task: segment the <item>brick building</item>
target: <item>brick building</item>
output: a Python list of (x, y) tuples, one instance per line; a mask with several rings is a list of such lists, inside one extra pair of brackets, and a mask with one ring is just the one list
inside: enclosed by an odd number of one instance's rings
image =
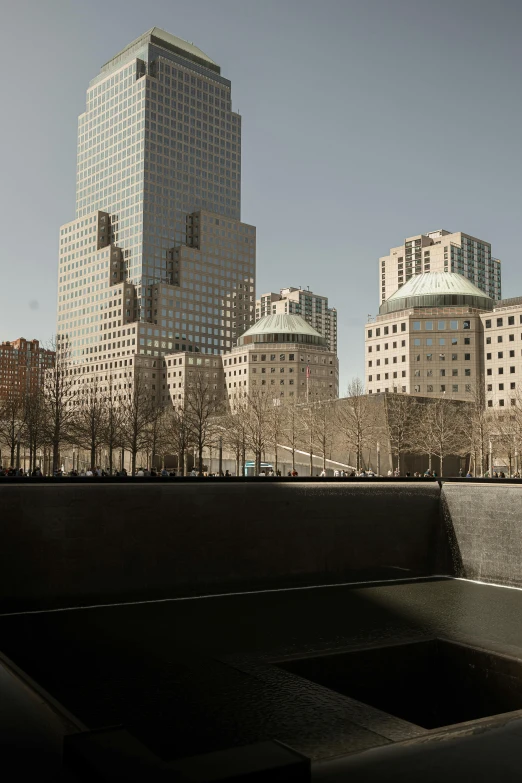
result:
[(21, 397), (26, 394), (34, 392), (42, 386), (44, 373), (49, 368), (53, 366), (55, 355), (53, 351), (41, 348), (38, 340), (27, 340), (23, 338), (10, 342), (4, 342), (0, 344), (0, 401)]

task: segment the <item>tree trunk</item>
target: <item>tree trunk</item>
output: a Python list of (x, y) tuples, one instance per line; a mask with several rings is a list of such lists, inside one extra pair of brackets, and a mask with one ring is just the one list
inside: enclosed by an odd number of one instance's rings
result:
[(243, 443), (242, 450), (242, 463), (243, 477), (247, 476), (246, 475), (245, 467), (246, 451), (245, 446)]
[(198, 472), (199, 476), (203, 476), (203, 459), (202, 455), (203, 451), (203, 444), (200, 442), (198, 445)]
[(292, 471), (295, 471), (295, 447), (293, 444), (292, 449)]
[(443, 456), (442, 453), (439, 457), (440, 465), (440, 477), (442, 477), (443, 473)]
[(239, 476), (240, 470), (240, 452), (239, 447), (237, 447), (236, 452), (236, 467), (235, 465), (236, 472), (236, 476)]
[(52, 468), (52, 470), (53, 475), (55, 471), (58, 470), (59, 464), (59, 443), (55, 442), (53, 444)]

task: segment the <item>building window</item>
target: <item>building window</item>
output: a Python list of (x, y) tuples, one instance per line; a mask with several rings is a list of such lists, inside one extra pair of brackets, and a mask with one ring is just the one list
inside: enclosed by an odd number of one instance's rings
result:
[(510, 368), (510, 373), (513, 374), (515, 373), (515, 368), (516, 367), (512, 366)]
[(492, 407), (493, 405), (493, 404), (492, 400), (488, 400), (488, 407)]
[(497, 327), (502, 327), (503, 325), (503, 319), (501, 318), (497, 318), (496, 323)]
[(465, 353), (464, 356), (464, 360), (466, 361), (470, 361), (471, 359), (471, 355), (469, 353)]
[(414, 388), (414, 392), (419, 393), (420, 391), (420, 387), (421, 389), (420, 385), (415, 385)]
[(500, 407), (504, 407), (504, 399), (499, 399), (499, 405)]
[(486, 319), (485, 322), (485, 328), (491, 328), (491, 319)]
[(463, 325), (463, 329), (468, 330), (471, 328), (471, 324), (470, 320), (464, 320)]
[(446, 387), (444, 384), (440, 386), (440, 390), (441, 392), (445, 392), (446, 391)]
[(433, 321), (426, 321), (425, 324), (425, 330), (433, 330)]
[(453, 384), (452, 387), (452, 391), (453, 393), (458, 392), (459, 388), (457, 384)]
[(499, 369), (498, 367), (498, 372), (499, 376), (501, 374), (503, 374), (503, 368), (501, 367)]
[(421, 322), (419, 321), (414, 321), (413, 324), (413, 329), (417, 331), (421, 329)]

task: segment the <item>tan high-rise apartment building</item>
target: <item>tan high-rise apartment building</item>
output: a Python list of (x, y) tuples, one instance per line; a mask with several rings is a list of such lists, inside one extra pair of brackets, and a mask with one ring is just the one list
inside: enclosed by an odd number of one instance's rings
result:
[(279, 294), (272, 292), (261, 296), (256, 302), (256, 321), (267, 315), (280, 315), (289, 314), (300, 315), (315, 329), (325, 337), (330, 351), (337, 354), (337, 309), (328, 307), (328, 298), (317, 294), (307, 289), (289, 287), (281, 289)]
[(45, 371), (53, 366), (55, 358), (55, 351), (41, 348), (38, 340), (27, 340), (23, 338), (10, 342), (4, 342), (0, 344), (0, 402), (7, 400), (21, 399), (28, 394), (33, 394), (43, 387)]
[(232, 110), (230, 81), (221, 75), (220, 67), (197, 47), (154, 27), (108, 61), (88, 86), (85, 112), (79, 118), (75, 219), (61, 227), (58, 292), (57, 333), (77, 373), (90, 378), (108, 373), (129, 385), (137, 355), (152, 380), (153, 363), (168, 353), (191, 350), (213, 356), (230, 349), (239, 335), (254, 322), (255, 228), (240, 221), (241, 161), (241, 117)]
[(460, 232), (454, 233), (442, 229), (407, 238), (402, 246), (391, 248), (389, 255), (379, 258), (379, 300), (381, 304), (391, 297), (399, 288), (407, 283), (412, 277), (429, 272), (452, 272), (460, 274), (493, 299), (498, 301), (501, 297), (501, 262), (492, 256), (490, 243)]
[(483, 318), (490, 318), (495, 302), (460, 274), (448, 272), (432, 272), (413, 277), (381, 305), (379, 313), (374, 322), (367, 324), (365, 330), (365, 363), (366, 389), (369, 394), (383, 392), (400, 392), (425, 397), (445, 395), (453, 399), (471, 400), (483, 382)]

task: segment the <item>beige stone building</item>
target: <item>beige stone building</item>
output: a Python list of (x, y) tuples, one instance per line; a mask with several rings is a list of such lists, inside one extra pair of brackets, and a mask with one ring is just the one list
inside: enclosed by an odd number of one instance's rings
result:
[(442, 229), (407, 238), (402, 245), (390, 249), (389, 255), (379, 258), (379, 300), (381, 304), (391, 297), (393, 293), (408, 282), (413, 276), (433, 272), (452, 272), (460, 274), (493, 299), (497, 300), (501, 298), (501, 262), (492, 256), (490, 243), (462, 232), (451, 232)]
[(281, 289), (279, 294), (271, 292), (263, 295), (257, 300), (255, 309), (256, 321), (267, 315), (276, 315), (293, 314), (302, 316), (310, 325), (326, 338), (329, 349), (337, 355), (337, 309), (329, 307), (327, 297), (319, 295), (307, 289), (290, 287)]
[(432, 272), (413, 277), (381, 305), (379, 313), (374, 322), (367, 324), (365, 330), (365, 361), (366, 389), (369, 394), (385, 392), (401, 392), (425, 397), (446, 395), (454, 399), (468, 400), (473, 398), (477, 386), (483, 384), (483, 333), (482, 314), (491, 312), (495, 302), (461, 275), (449, 272)]
[(337, 356), (329, 348), (325, 337), (315, 330), (300, 316), (286, 314), (264, 316), (238, 339), (237, 346), (223, 356), (225, 393), (232, 408), (235, 400), (247, 395), (258, 392), (270, 394), (275, 405), (291, 402), (303, 402), (338, 398), (339, 381)]
[(162, 386), (159, 398), (164, 405), (170, 400), (174, 409), (183, 409), (187, 395), (190, 391), (190, 387), (194, 384), (197, 375), (199, 375), (213, 400), (218, 404), (224, 402), (225, 398), (224, 388), (223, 357), (219, 356), (208, 356), (186, 352), (180, 352), (163, 356), (162, 379)]
[(486, 406), (494, 409), (515, 406), (517, 399), (517, 390), (522, 389), (522, 297), (499, 301), (492, 312), (483, 314), (481, 318), (484, 332), (484, 374)]

